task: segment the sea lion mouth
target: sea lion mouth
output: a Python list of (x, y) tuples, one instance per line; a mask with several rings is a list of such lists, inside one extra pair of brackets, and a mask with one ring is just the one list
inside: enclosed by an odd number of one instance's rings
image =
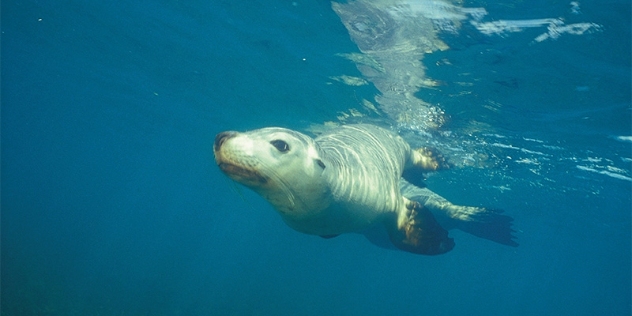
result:
[(221, 162), (218, 165), (221, 170), (229, 176), (235, 180), (239, 182), (246, 182), (249, 184), (263, 184), (267, 183), (268, 179), (257, 172), (253, 170), (244, 168), (230, 163)]

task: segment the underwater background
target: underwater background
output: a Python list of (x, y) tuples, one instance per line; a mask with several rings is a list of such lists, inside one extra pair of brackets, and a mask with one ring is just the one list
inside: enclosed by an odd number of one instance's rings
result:
[[(191, 1), (61, 1), (11, 0), (2, 2), (1, 164), (1, 315), (612, 315), (631, 315), (632, 126), (631, 121), (631, 3), (627, 0), (585, 1), (397, 1)], [(310, 133), (329, 125), (368, 121), (392, 127), (414, 145), (433, 145), (455, 164), (455, 168), (428, 175), (426, 185), (456, 204), (499, 208), (513, 218), (518, 247), (503, 246), (456, 230), (449, 231), (457, 246), (444, 256), (424, 256), (374, 247), (362, 235), (346, 234), (329, 240), (292, 231), (264, 199), (225, 177), (213, 162), (213, 138), (220, 131), (282, 126)], [(435, 113), (446, 119), (437, 127), (428, 123)], [(416, 50), (401, 50), (396, 58), (389, 49), (406, 45)], [(353, 30), (369, 34), (370, 48)]]

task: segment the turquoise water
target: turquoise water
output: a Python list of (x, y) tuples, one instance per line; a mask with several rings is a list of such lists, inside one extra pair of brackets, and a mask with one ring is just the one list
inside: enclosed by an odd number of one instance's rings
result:
[[(424, 54), (422, 61), (426, 77), (436, 82), (413, 95), (446, 113), (446, 124), (432, 132), (421, 121), (402, 122), (384, 113), (392, 110), (374, 98), (385, 92), (343, 54), (363, 53), (328, 1), (202, 2), (150, 1), (58, 1), (3, 1), (2, 20), (2, 315), (419, 315), (631, 315), (631, 203), (632, 167), (630, 1), (582, 1), (577, 8), (570, 2), (464, 2), (464, 8), (485, 8), (487, 14), (480, 22), (562, 18), (564, 25), (587, 22), (599, 25), (581, 35), (563, 33), (559, 38), (536, 41), (551, 24), (487, 36), (467, 17), (454, 32), (444, 30), (436, 34), (450, 49)], [(379, 122), (393, 126), (413, 144), (432, 144), (456, 164), (456, 168), (430, 175), (426, 185), (455, 203), (504, 209), (513, 218), (519, 247), (506, 247), (453, 229), (456, 248), (436, 258), (377, 248), (353, 233), (326, 240), (292, 231), (262, 198), (228, 180), (213, 163), (213, 136), (220, 131), (282, 126), (306, 131), (313, 125), (333, 120), (355, 108), (366, 116), (345, 120)], [(363, 86), (347, 85), (332, 78), (344, 75), (367, 80)], [(363, 99), (373, 103), (379, 113), (364, 109)]]

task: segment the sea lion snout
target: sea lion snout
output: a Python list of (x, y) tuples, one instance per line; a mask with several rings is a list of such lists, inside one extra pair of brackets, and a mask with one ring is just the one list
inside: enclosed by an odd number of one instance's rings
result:
[(229, 140), (237, 137), (243, 134), (232, 131), (226, 131), (216, 135), (213, 148), (215, 157), (215, 161), (220, 169), (232, 179), (247, 186), (256, 187), (263, 185), (268, 182), (268, 177), (263, 174), (256, 168), (259, 163), (255, 156), (249, 153), (247, 154), (241, 150), (240, 145), (243, 145), (243, 143), (231, 141), (231, 144), (226, 144)]
[(215, 138), (214, 145), (214, 150), (216, 151), (222, 146), (225, 141), (236, 136), (237, 134), (236, 132), (228, 131), (224, 132), (222, 132), (217, 134)]

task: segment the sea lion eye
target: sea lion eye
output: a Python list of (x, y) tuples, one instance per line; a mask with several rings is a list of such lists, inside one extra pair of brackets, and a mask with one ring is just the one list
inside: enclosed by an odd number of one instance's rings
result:
[(270, 142), (277, 150), (283, 153), (287, 152), (290, 149), (288, 144), (285, 141), (281, 140), (274, 140)]

